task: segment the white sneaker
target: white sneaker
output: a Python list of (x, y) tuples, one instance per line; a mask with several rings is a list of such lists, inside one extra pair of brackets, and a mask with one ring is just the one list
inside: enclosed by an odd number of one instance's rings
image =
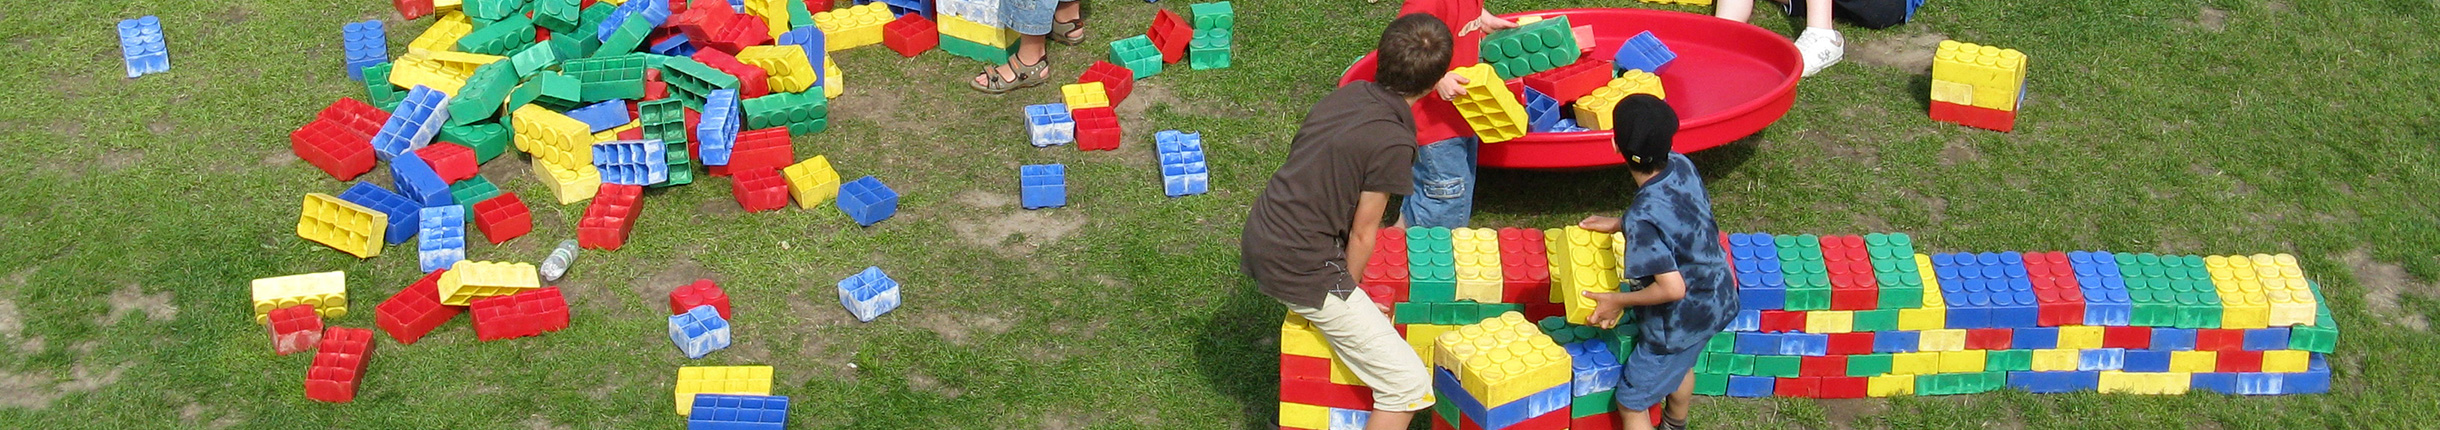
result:
[(1843, 37), (1835, 30), (1819, 28), (1806, 28), (1794, 43), (1799, 50), (1805, 66), (1802, 76), (1807, 77), (1813, 76), (1822, 70), (1841, 61), (1843, 57), (1844, 45)]

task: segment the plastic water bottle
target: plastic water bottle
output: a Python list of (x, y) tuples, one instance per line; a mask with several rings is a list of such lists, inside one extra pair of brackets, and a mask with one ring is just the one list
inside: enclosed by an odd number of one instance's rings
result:
[(579, 245), (577, 240), (563, 240), (549, 256), (540, 265), (539, 270), (546, 281), (555, 282), (563, 276), (579, 253)]

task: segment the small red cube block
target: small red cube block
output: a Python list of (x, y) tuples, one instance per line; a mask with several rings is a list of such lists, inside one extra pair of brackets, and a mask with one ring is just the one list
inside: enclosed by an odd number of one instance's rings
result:
[(475, 225), (491, 243), (496, 245), (528, 233), (532, 230), (532, 217), (529, 209), (514, 192), (504, 192), (500, 195), (477, 203), (472, 206)]
[(2264, 355), (2262, 351), (2251, 351), (2235, 350), (2233, 351), (2221, 351), (2216, 354), (2217, 361), (2215, 370), (2224, 373), (2255, 372), (2261, 372)]
[(359, 380), (373, 346), (370, 329), (331, 327), (325, 331), (305, 381), (306, 394), (309, 399), (326, 402), (343, 403), (352, 401), (357, 390)]
[(723, 319), (732, 319), (730, 298), (710, 279), (700, 279), (691, 284), (677, 288), (670, 293), (669, 302), (672, 315), (683, 314), (697, 306), (712, 305)]
[(1121, 128), (1112, 108), (1102, 107), (1098, 108), (1071, 109), (1071, 115), (1076, 124), (1076, 140), (1078, 149), (1087, 151), (1098, 150), (1116, 150), (1120, 146)]
[(396, 341), (402, 344), (411, 344), (464, 311), (463, 307), (443, 305), (440, 301), (437, 288), (438, 280), (448, 269), (441, 269), (428, 274), (384, 301), (376, 309), (376, 325)]
[(1194, 36), (1192, 27), (1180, 16), (1166, 9), (1160, 9), (1157, 13), (1147, 33), (1154, 46), (1161, 52), (1164, 63), (1175, 63), (1185, 58), (1186, 48)]
[(624, 244), (640, 211), (639, 201), (642, 186), (605, 183), (601, 185), (579, 222), (578, 239), (581, 247), (588, 249), (599, 249), (616, 250)]
[(2006, 350), (2012, 348), (2013, 330), (2005, 328), (1990, 328), (1988, 329), (1967, 329), (1964, 348), (1970, 350)]
[(735, 171), (732, 179), (732, 190), (735, 198), (741, 208), (749, 212), (769, 211), (785, 208), (790, 202), (786, 181), (777, 170), (765, 168), (749, 170)]
[(701, 49), (691, 56), (694, 60), (737, 78), (740, 82), (738, 90), (740, 100), (759, 97), (768, 94), (768, 73), (759, 68), (744, 64), (735, 58), (732, 53), (718, 49)]
[(1077, 83), (1094, 82), (1100, 82), (1104, 84), (1104, 91), (1111, 106), (1115, 106), (1123, 102), (1131, 93), (1134, 83), (1134, 75), (1131, 70), (1111, 62), (1104, 60), (1089, 66), (1080, 76)]
[(1827, 354), (1840, 355), (1859, 355), (1872, 354), (1876, 335), (1872, 332), (1852, 332), (1848, 333), (1835, 333), (1827, 334), (1828, 342)]
[(1550, 282), (1550, 268), (1544, 234), (1540, 230), (1508, 228), (1498, 231), (1504, 288), (1503, 299), (1510, 303), (1532, 303), (1549, 301)]
[[(2141, 350), (2151, 348), (2152, 327), (2138, 326), (2108, 326), (2103, 328), (2103, 348), (2116, 348)], [(2241, 331), (2238, 337), (2240, 345), (2242, 342)]]
[[(1878, 290), (1874, 288), (1864, 287), (1856, 288), (1834, 288), (1830, 291), (1831, 297), (1831, 309), (1847, 311), (1862, 310), (1872, 310), (1878, 308)], [(1848, 275), (1846, 276), (1864, 277), (1868, 278), (1872, 275)]]
[(1868, 379), (1863, 377), (1832, 376), (1821, 378), (1816, 391), (1818, 398), (1829, 399), (1858, 399), (1865, 398), (1868, 393)]
[(286, 355), (310, 349), (320, 342), (323, 329), (323, 322), (312, 305), (299, 305), (273, 310), (267, 313), (267, 326), (277, 355)]
[(419, 157), (425, 160), (446, 183), (453, 183), (475, 177), (479, 172), (479, 165), (476, 160), (476, 154), (472, 149), (452, 143), (442, 142), (435, 142), (423, 148), (412, 151)]
[(538, 335), (563, 329), (569, 325), (569, 311), (561, 291), (556, 287), (547, 287), (508, 295), (476, 299), (470, 302), (473, 324), (480, 342)]
[[(2219, 351), (2224, 353), (2243, 350), (2243, 330), (2235, 329), (2196, 329), (2196, 342), (2194, 350), (2199, 351)], [(2105, 327), (2104, 344), (2108, 344), (2108, 334)]]
[(745, 170), (784, 169), (795, 162), (793, 144), (785, 126), (741, 131), (734, 142), (730, 162), (726, 167), (734, 171)]
[(400, 14), (402, 20), (413, 20), (434, 12), (435, 6), (433, 0), (392, 0), (394, 7)]
[(912, 58), (923, 52), (936, 48), (940, 42), (940, 35), (934, 22), (924, 19), (921, 14), (910, 13), (884, 25), (885, 36), (883, 44), (904, 57)]

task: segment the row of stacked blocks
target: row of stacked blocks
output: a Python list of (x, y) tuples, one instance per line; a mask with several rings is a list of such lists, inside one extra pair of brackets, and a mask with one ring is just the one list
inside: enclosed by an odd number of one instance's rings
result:
[[(2172, 395), (2196, 390), (2243, 395), (2326, 393), (2330, 377), (2325, 355), (2334, 352), (2338, 331), (2316, 286), (2306, 280), (2292, 255), (2182, 256), (2096, 252), (1918, 254), (1907, 234), (1819, 235), (1724, 234), (1741, 304), (1736, 321), (1705, 345), (1695, 371), (1696, 394), (1720, 396), (1844, 398), (1960, 394), (2012, 389), (2041, 393), (2080, 391)], [(1578, 293), (1618, 291), (1622, 236), (1570, 229), (1383, 229), (1359, 284), (1377, 302), (1392, 304), (1394, 323), (1422, 358), (1441, 367), (1436, 382), (1442, 421), (1450, 428), (1609, 428), (1607, 388), (1615, 385), (1617, 360), (1632, 346), (1638, 321), (1624, 320), (1615, 331), (1586, 326), (1593, 305)], [(1493, 388), (1470, 387), (1443, 345), (1465, 341), (1464, 327), (1502, 328), (1530, 320), (1575, 361), (1568, 420), (1536, 421), (1558, 397), (1502, 410), (1506, 397), (1467, 398)], [(1282, 329), (1282, 425), (1288, 429), (1341, 428), (1364, 417), (1370, 393), (1342, 369), (1309, 324), (1291, 313)], [(1510, 394), (1548, 388), (1538, 382), (1495, 389)]]

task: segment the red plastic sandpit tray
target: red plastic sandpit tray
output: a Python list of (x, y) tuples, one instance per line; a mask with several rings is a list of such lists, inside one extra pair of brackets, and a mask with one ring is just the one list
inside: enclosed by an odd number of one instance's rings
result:
[[(1681, 124), (1672, 146), (1676, 152), (1689, 153), (1720, 146), (1753, 134), (1779, 119), (1792, 105), (1802, 66), (1800, 55), (1789, 40), (1756, 26), (1703, 15), (1661, 10), (1598, 8), (1539, 11), (1510, 14), (1505, 18), (1568, 16), (1574, 26), (1591, 26), (1597, 43), (1586, 59), (1610, 60), (1624, 41), (1645, 30), (1662, 39), (1678, 57), (1660, 77), (1668, 95), (1666, 101), (1680, 114)], [(1624, 164), (1612, 145), (1612, 132), (1604, 130), (1572, 133), (1532, 133), (1506, 142), (1484, 144), (1479, 155), (1479, 166), (1518, 169), (1582, 169)], [(1369, 53), (1349, 66), (1338, 84), (1372, 78), (1375, 56)], [(1521, 80), (1511, 79), (1512, 88)]]

